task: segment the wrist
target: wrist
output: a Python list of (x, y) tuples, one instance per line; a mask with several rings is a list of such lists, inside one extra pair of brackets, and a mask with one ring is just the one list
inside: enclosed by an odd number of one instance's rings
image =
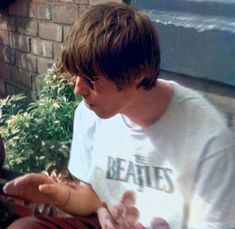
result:
[(71, 192), (69, 187), (65, 186), (66, 192), (67, 192), (66, 196), (67, 196), (63, 204), (62, 203), (59, 207), (63, 209), (67, 209), (66, 208), (68, 205), (70, 201), (71, 196)]

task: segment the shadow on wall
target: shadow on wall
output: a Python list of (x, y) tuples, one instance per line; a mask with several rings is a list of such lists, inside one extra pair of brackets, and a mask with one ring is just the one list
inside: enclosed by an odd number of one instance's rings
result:
[[(8, 83), (10, 93), (20, 93), (26, 89), (24, 88), (31, 87), (31, 76), (29, 72), (37, 73), (35, 65), (33, 58), (29, 56), (30, 50), (30, 39), (28, 35), (29, 25), (30, 27), (31, 18), (23, 17), (17, 12), (21, 10), (23, 6), (27, 9), (32, 0), (25, 1), (19, 0), (0, 0), (0, 19), (1, 23), (0, 38), (0, 80)], [(4, 86), (0, 85), (0, 91), (4, 91), (2, 87)], [(24, 86), (19, 86), (19, 84), (22, 85)]]
[(1, 0), (0, 3), (0, 9), (5, 10), (13, 3), (17, 0)]

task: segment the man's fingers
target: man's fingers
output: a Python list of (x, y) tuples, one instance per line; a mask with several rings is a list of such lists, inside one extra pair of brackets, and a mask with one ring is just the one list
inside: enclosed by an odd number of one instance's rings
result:
[(4, 193), (8, 194), (9, 195), (16, 196), (26, 200), (30, 200), (27, 195), (27, 191), (25, 187), (24, 186), (16, 187), (15, 185), (15, 181), (11, 181), (13, 182), (10, 182), (6, 184), (5, 185), (3, 189)]
[(48, 176), (43, 174), (39, 174), (31, 173), (32, 174), (27, 174), (18, 178), (15, 179), (15, 186), (22, 185), (38, 184), (39, 186), (39, 184), (48, 183), (53, 183), (53, 179), (52, 178)]
[(131, 206), (135, 204), (136, 200), (136, 197), (134, 192), (132, 191), (127, 191), (123, 194), (122, 199), (122, 201), (121, 202), (127, 206)]
[(16, 192), (22, 188), (23, 188), (28, 185), (29, 185), (31, 189), (31, 185), (32, 186), (38, 185), (42, 183), (53, 183), (52, 179), (44, 175), (38, 174), (29, 174), (16, 178), (13, 180), (5, 184), (3, 189), (5, 193), (12, 194), (16, 193)]
[(126, 218), (128, 218), (134, 221), (137, 221), (139, 217), (139, 212), (137, 208), (135, 207), (127, 207), (126, 210)]
[(98, 209), (97, 212), (98, 219), (102, 229), (114, 229), (116, 228), (113, 220), (112, 217), (109, 212), (105, 207), (102, 207)]
[(43, 197), (40, 193), (39, 186), (46, 183), (49, 184), (56, 183), (51, 178), (41, 174), (35, 174), (31, 173), (33, 174), (28, 174), (17, 178), (5, 184), (3, 190), (6, 194), (19, 197), (29, 201), (44, 201), (42, 202), (48, 201), (47, 197)]
[(43, 185), (39, 185), (39, 191), (45, 194), (51, 194), (55, 193), (56, 189), (57, 191), (58, 185), (59, 184), (41, 184)]
[(9, 182), (8, 182), (4, 185), (3, 190), (6, 194), (13, 195), (22, 196), (22, 189), (24, 189), (24, 186), (15, 187), (17, 186), (17, 182), (18, 178), (17, 178), (13, 180)]
[(109, 213), (113, 222), (115, 223), (115, 227), (113, 228), (128, 229), (143, 229), (144, 227), (140, 224), (137, 222), (139, 217), (139, 213), (138, 208), (134, 207), (136, 200), (135, 193), (132, 191), (126, 191), (123, 195), (120, 203), (114, 206), (109, 208), (109, 210), (106, 209), (107, 212), (104, 211), (99, 218), (103, 225), (102, 229), (106, 228), (105, 226), (108, 221), (109, 217), (103, 217), (104, 213)]
[(70, 188), (67, 185), (56, 183), (52, 184), (45, 184), (39, 185), (38, 189), (41, 194), (42, 194), (52, 202), (50, 203), (52, 203), (59, 206), (64, 206), (64, 204), (69, 200), (71, 193), (70, 195), (71, 190), (69, 191)]
[(125, 208), (124, 204), (120, 203), (120, 204), (114, 206), (110, 208), (109, 209), (110, 212), (113, 218), (117, 221), (121, 218), (123, 218), (123, 215), (125, 215), (126, 207)]
[(30, 177), (32, 176), (29, 175), (26, 175), (19, 177), (14, 180), (14, 186), (17, 187), (18, 186), (22, 186), (27, 184), (29, 184), (27, 183), (31, 181)]
[(123, 215), (122, 222), (122, 227), (128, 229), (134, 229), (137, 225), (137, 221), (139, 217), (139, 210), (138, 212), (137, 208), (133, 207), (128, 207), (127, 209), (126, 207), (125, 215)]
[(5, 193), (9, 194), (13, 193), (11, 192), (14, 191), (14, 181), (9, 181), (11, 182), (8, 182), (4, 185), (3, 190)]

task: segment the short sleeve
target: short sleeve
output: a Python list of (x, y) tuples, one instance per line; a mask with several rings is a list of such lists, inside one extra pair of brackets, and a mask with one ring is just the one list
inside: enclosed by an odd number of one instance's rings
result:
[(212, 139), (205, 148), (205, 151), (202, 155), (198, 168), (193, 189), (193, 193), (190, 205), (188, 229), (230, 229), (235, 228), (235, 143), (235, 136), (233, 131), (229, 130)]

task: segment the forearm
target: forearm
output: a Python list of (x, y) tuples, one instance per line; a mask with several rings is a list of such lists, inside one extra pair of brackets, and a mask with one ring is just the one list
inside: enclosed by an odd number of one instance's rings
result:
[(65, 212), (72, 214), (79, 215), (88, 215), (96, 212), (98, 208), (102, 205), (102, 202), (101, 202), (96, 194), (89, 185), (82, 182), (78, 182), (80, 183), (73, 187), (66, 185), (67, 191), (67, 197), (63, 205), (64, 206), (57, 206), (62, 208)]
[(56, 177), (50, 177), (43, 174), (38, 174), (32, 173), (17, 178), (7, 183), (4, 187), (4, 192), (10, 195), (16, 196), (29, 201), (37, 203), (52, 204), (58, 207), (71, 214), (82, 215), (88, 215), (94, 213), (101, 206), (101, 202), (95, 193), (92, 189), (90, 185), (84, 183), (76, 180), (74, 180), (69, 177), (62, 178)]

